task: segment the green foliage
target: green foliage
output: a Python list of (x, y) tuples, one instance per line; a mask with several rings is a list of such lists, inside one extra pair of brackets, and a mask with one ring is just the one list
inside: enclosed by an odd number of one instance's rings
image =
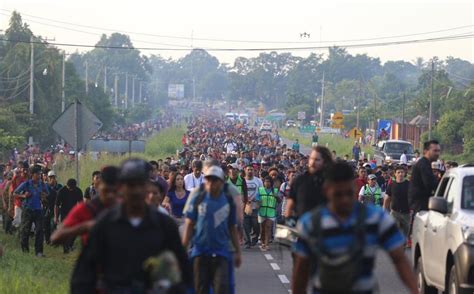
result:
[[(4, 247), (5, 253), (1, 260), (0, 289), (0, 293), (11, 293), (15, 294), (28, 293), (69, 293), (69, 282), (74, 263), (77, 257), (77, 253), (64, 255), (62, 248), (47, 246), (44, 247), (44, 252), (47, 258), (40, 258), (34, 257), (33, 253), (26, 254), (21, 251), (18, 236), (5, 235), (2, 229), (0, 233), (0, 243)], [(30, 251), (33, 242), (30, 241)]]
[(181, 138), (183, 133), (185, 133), (185, 129), (182, 127), (178, 128), (172, 128), (166, 129), (162, 131), (156, 136), (147, 141), (145, 154), (156, 159), (161, 158), (175, 154), (177, 149), (181, 149)]
[(462, 132), (465, 118), (462, 109), (457, 111), (450, 111), (444, 114), (441, 118), (437, 126), (437, 131), (439, 135), (443, 142), (450, 142), (451, 144), (456, 143), (461, 143), (463, 136)]

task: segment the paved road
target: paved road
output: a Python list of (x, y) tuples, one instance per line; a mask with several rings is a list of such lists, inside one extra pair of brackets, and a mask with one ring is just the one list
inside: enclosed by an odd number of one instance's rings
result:
[[(236, 293), (261, 293), (272, 294), (289, 293), (291, 280), (292, 265), (291, 252), (286, 248), (274, 245), (270, 251), (266, 252), (262, 252), (257, 247), (243, 251), (243, 264), (241, 268), (237, 270), (236, 277)], [(381, 294), (402, 294), (408, 292), (397, 275), (394, 268), (389, 259), (388, 255), (382, 251), (378, 251), (376, 266), (375, 271)], [(300, 151), (304, 154), (308, 154), (311, 148), (307, 146), (301, 146)], [(283, 141), (287, 146), (291, 146), (293, 142), (284, 138)]]
[[(290, 251), (284, 247), (279, 248), (275, 245), (268, 252), (262, 252), (257, 247), (243, 250), (243, 263), (241, 268), (236, 271), (236, 293), (243, 293), (256, 294), (260, 293), (271, 294), (288, 294), (290, 289), (292, 262)], [(380, 250), (377, 257), (376, 267), (375, 271), (380, 289), (380, 293), (385, 294), (402, 294), (408, 292), (397, 275), (393, 266), (390, 261), (388, 256)]]

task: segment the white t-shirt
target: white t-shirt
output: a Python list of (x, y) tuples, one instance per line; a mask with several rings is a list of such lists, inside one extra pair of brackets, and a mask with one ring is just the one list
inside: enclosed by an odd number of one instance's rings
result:
[(407, 158), (406, 154), (402, 154), (400, 158), (400, 163), (405, 164), (407, 164)]
[(252, 205), (252, 209), (256, 209), (257, 205), (256, 201), (255, 201), (258, 191), (259, 187), (263, 187), (263, 183), (261, 179), (257, 177), (253, 177), (251, 180), (245, 179), (247, 185), (248, 193), (248, 200), (251, 201)]
[(195, 188), (199, 187), (204, 181), (204, 175), (201, 173), (200, 177), (198, 178), (195, 177), (193, 172), (184, 177), (185, 189), (190, 192)]

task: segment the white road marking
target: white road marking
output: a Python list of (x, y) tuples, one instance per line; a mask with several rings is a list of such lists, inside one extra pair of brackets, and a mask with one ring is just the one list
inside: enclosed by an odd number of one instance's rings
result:
[(268, 260), (273, 260), (273, 258), (271, 254), (264, 254), (265, 258)]
[(273, 269), (273, 270), (277, 271), (281, 269), (280, 268), (277, 263), (270, 263), (270, 264)]
[(281, 283), (285, 284), (289, 284), (290, 283), (287, 277), (285, 276), (287, 275), (281, 274), (279, 276), (278, 274), (279, 280), (280, 278)]

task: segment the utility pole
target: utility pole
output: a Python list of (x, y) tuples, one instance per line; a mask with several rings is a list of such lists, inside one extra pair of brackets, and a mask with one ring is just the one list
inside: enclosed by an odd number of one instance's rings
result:
[(404, 91), (403, 95), (402, 112), (402, 139), (405, 139), (405, 134), (406, 130), (405, 123), (405, 108), (406, 98), (406, 94)]
[(377, 127), (377, 102), (375, 90), (374, 91), (374, 127), (372, 128), (376, 129)]
[(125, 109), (128, 109), (128, 73), (126, 73), (125, 76), (125, 104), (124, 102), (125, 106)]
[(88, 93), (88, 63), (86, 59), (85, 64), (85, 84), (86, 96)]
[(115, 74), (114, 79), (114, 104), (117, 109), (118, 106), (118, 76), (119, 75)]
[(356, 110), (357, 110), (356, 117), (356, 128), (359, 129), (359, 125), (360, 111), (359, 103), (361, 98), (362, 92), (362, 82), (363, 81), (359, 80), (359, 94), (357, 99)]
[(324, 125), (324, 99), (325, 81), (325, 74), (323, 71), (323, 75), (321, 83), (322, 90), (321, 88), (321, 96), (320, 113), (320, 127), (322, 128)]
[(61, 96), (61, 111), (64, 112), (65, 108), (65, 58), (66, 54), (64, 50), (63, 52), (62, 67), (62, 79)]
[(142, 81), (139, 81), (139, 102), (141, 105), (142, 101)]
[(434, 90), (434, 59), (433, 57), (431, 64), (431, 91), (429, 105), (429, 140), (431, 140), (432, 136), (432, 109)]
[(136, 106), (135, 105), (135, 81), (136, 77), (134, 76), (133, 75), (132, 84), (132, 107)]
[[(30, 41), (30, 55), (31, 53), (30, 60), (30, 88), (29, 107), (30, 115), (34, 115), (34, 49), (33, 36), (31, 36)], [(29, 138), (29, 144), (33, 144), (33, 138), (31, 135)]]
[(107, 92), (107, 66), (105, 66), (104, 69), (104, 83), (103, 85), (105, 95)]

